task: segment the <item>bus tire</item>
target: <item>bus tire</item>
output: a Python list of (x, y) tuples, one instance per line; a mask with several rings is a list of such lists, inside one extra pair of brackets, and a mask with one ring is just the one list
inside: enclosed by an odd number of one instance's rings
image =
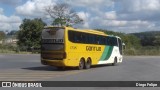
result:
[(84, 69), (85, 65), (85, 61), (82, 57), (79, 62), (78, 70), (79, 69), (80, 70)]
[(92, 59), (88, 58), (85, 64), (85, 69), (90, 69), (91, 67), (91, 60)]
[(117, 64), (117, 56), (116, 58), (115, 56), (114, 61), (112, 64), (112, 66), (118, 65)]

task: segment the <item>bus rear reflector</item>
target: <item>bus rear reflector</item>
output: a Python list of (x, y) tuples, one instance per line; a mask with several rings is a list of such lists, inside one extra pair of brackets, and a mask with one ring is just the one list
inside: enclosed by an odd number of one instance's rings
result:
[(65, 59), (67, 55), (66, 56), (66, 52), (64, 52), (63, 55), (63, 59)]

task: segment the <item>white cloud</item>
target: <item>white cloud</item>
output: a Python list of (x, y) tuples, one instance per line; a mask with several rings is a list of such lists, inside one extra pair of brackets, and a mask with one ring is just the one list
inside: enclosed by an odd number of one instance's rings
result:
[(160, 0), (122, 0), (117, 2), (120, 2), (123, 6), (122, 10), (129, 12), (133, 12), (146, 11), (159, 11), (160, 5)]
[(121, 29), (122, 30), (123, 28), (124, 32), (131, 30), (133, 31), (131, 32), (137, 31), (142, 32), (140, 31), (145, 31), (160, 30), (159, 26), (160, 24), (158, 23), (160, 19), (160, 9), (159, 11), (160, 5), (160, 0), (122, 0), (120, 1), (116, 0), (118, 1), (115, 0), (115, 4), (118, 5), (116, 8), (119, 8), (115, 10), (116, 14), (116, 20), (119, 21), (126, 21), (126, 25), (125, 25), (122, 27), (117, 26), (117, 29)]
[[(55, 5), (57, 1), (58, 2), (65, 2), (71, 5), (75, 11), (78, 10), (78, 15), (84, 20), (84, 24), (79, 27), (88, 28), (98, 28), (114, 30), (124, 32), (130, 32), (152, 30), (160, 30), (160, 22), (159, 24), (160, 18), (160, 9), (159, 11), (160, 5), (160, 0), (59, 0), (29, 0), (24, 3), (24, 4), (17, 7), (16, 8), (16, 13), (19, 15), (21, 15), (27, 18), (44, 17), (44, 7), (45, 7), (52, 4)], [(0, 14), (2, 18), (3, 16), (3, 21), (6, 21), (8, 20), (4, 18), (12, 18), (14, 20), (12, 21), (8, 21), (9, 22), (15, 22), (18, 18), (19, 17), (13, 16), (7, 17), (3, 15), (3, 10), (0, 9)], [(4, 26), (7, 27), (7, 26), (8, 25)]]
[(106, 10), (104, 9), (113, 8), (114, 6), (114, 0), (64, 0), (65, 2), (74, 7), (84, 8), (86, 12), (87, 10), (88, 12), (96, 15), (100, 14), (104, 14), (102, 13)]
[(86, 12), (78, 12), (79, 17), (83, 19), (84, 20), (83, 27), (85, 28), (89, 28), (89, 24), (88, 21), (89, 23), (89, 18), (90, 14)]
[(139, 20), (135, 20), (129, 21), (131, 20), (126, 20), (110, 19), (98, 16), (94, 16), (96, 17), (92, 17), (88, 23), (89, 23), (89, 27), (92, 28), (99, 28), (103, 29), (107, 30), (105, 29), (112, 30), (121, 32), (130, 33), (135, 32), (148, 31), (155, 30), (155, 26), (156, 26), (154, 22)]
[[(160, 0), (124, 0), (118, 1), (120, 0), (114, 0), (113, 5), (112, 5), (109, 7), (105, 6), (107, 8), (101, 9), (103, 6), (104, 8), (104, 3), (99, 4), (99, 7), (98, 7), (94, 4), (93, 6), (92, 4), (92, 9), (95, 9), (93, 10), (88, 10), (90, 15), (88, 22), (89, 27), (92, 28), (99, 28), (112, 30), (124, 32), (137, 32), (157, 30), (160, 30), (160, 23), (158, 23), (160, 19), (160, 9), (159, 11), (160, 5)], [(79, 1), (78, 5), (80, 6), (80, 5), (87, 8), (90, 8), (90, 6), (86, 6), (91, 4), (85, 4), (90, 2), (86, 2), (88, 1), (82, 3), (82, 1)], [(105, 13), (104, 10), (104, 9), (106, 9)], [(94, 13), (92, 12), (94, 11)], [(98, 5), (98, 2), (97, 3)], [(115, 7), (112, 7), (113, 6)], [(110, 9), (107, 9), (108, 8)]]
[(107, 20), (105, 23), (106, 26), (115, 27), (122, 27), (126, 25), (127, 23), (127, 21), (123, 21), (113, 20)]
[(31, 17), (43, 17), (45, 12), (45, 7), (51, 5), (55, 5), (55, 1), (57, 0), (28, 0), (26, 3), (20, 6), (16, 7), (16, 12), (20, 15)]
[[(92, 21), (92, 25), (94, 26), (95, 29), (95, 27), (98, 28), (108, 29), (110, 27), (122, 27), (126, 25), (127, 25), (128, 22), (126, 21), (113, 20), (109, 19), (104, 19), (101, 17), (96, 17), (98, 16), (94, 17), (93, 17), (91, 21)], [(97, 26), (99, 27), (96, 27)]]
[(13, 15), (13, 16), (8, 17), (2, 14), (1, 16), (0, 14), (0, 22), (3, 23), (17, 23), (21, 22), (21, 21), (20, 17), (16, 16)]
[(113, 20), (117, 18), (116, 12), (114, 11), (108, 11), (110, 12), (106, 12), (105, 15), (106, 19), (110, 19)]
[[(152, 0), (135, 0), (135, 2), (131, 0), (124, 0), (120, 1), (112, 0), (95, 0), (91, 1), (87, 0), (71, 0), (69, 1), (67, 0), (67, 2), (76, 7), (82, 7), (87, 9), (87, 14), (89, 14), (89, 16), (88, 16), (83, 12), (82, 12), (79, 14), (82, 19), (84, 19), (85, 23), (81, 26), (83, 27), (85, 26), (91, 28), (98, 28), (114, 30), (114, 28), (117, 32), (119, 29), (125, 32), (130, 29), (131, 30), (134, 32), (134, 29), (139, 30), (145, 30), (143, 27), (152, 29), (155, 25), (153, 22), (149, 22), (149, 21), (145, 19), (144, 14), (145, 13), (139, 14), (140, 10), (141, 12), (145, 10), (146, 10), (146, 13), (148, 13), (147, 10), (153, 11), (157, 9), (155, 8), (158, 7), (158, 3), (156, 7), (153, 6), (156, 1), (150, 2)], [(121, 8), (117, 9), (119, 6), (115, 6), (115, 4), (117, 5), (117, 2), (121, 4)], [(150, 6), (146, 7), (145, 6), (147, 5), (142, 5), (140, 4), (146, 4)], [(86, 17), (88, 18), (86, 21)], [(140, 7), (143, 6), (145, 7)], [(134, 4), (131, 4), (132, 3)], [(138, 13), (135, 13), (136, 12)], [(149, 14), (148, 15), (149, 17)], [(147, 19), (147, 16), (146, 17)]]
[(89, 17), (90, 16), (89, 13), (85, 12), (78, 12), (79, 17), (85, 20), (87, 20)]
[(137, 21), (128, 21), (128, 25), (129, 24), (136, 26), (149, 26), (151, 24), (147, 21), (135, 20)]
[[(146, 10), (149, 11), (147, 10), (152, 11), (159, 11), (160, 5), (160, 0), (144, 0), (146, 1), (142, 0), (144, 1), (140, 3), (144, 3), (143, 4), (143, 7), (141, 7), (141, 10)], [(142, 5), (142, 4), (141, 4), (141, 5)]]
[[(8, 17), (9, 16), (6, 16), (2, 13), (0, 13), (0, 23), (1, 21), (0, 25), (0, 29), (1, 31), (6, 30), (17, 30), (19, 26), (21, 23), (21, 18), (18, 16), (13, 15)], [(0, 10), (1, 11), (3, 12), (3, 10), (1, 7)]]
[(89, 7), (87, 8), (98, 6), (98, 7), (102, 6), (106, 6), (109, 7), (113, 5), (114, 4), (113, 0), (91, 0), (93, 1), (89, 0), (64, 0), (67, 2), (72, 5), (76, 6), (85, 7)]
[(119, 15), (119, 19), (126, 20), (126, 19), (129, 20), (158, 20), (156, 19), (160, 20), (159, 16), (160, 14), (160, 9), (159, 11), (160, 5), (160, 0), (123, 0), (121, 1), (117, 1), (121, 7), (118, 11), (117, 11)]

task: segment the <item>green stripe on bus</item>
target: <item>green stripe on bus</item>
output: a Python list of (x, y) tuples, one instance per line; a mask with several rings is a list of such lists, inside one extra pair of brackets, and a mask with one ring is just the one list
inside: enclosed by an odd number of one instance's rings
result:
[(100, 59), (102, 61), (108, 60), (111, 55), (111, 54), (113, 50), (113, 46), (106, 46)]

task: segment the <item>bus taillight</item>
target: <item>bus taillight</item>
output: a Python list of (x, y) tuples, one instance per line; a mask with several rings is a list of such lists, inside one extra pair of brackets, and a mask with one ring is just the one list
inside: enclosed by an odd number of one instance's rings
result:
[(63, 58), (65, 59), (67, 55), (66, 56), (66, 52), (63, 53)]

